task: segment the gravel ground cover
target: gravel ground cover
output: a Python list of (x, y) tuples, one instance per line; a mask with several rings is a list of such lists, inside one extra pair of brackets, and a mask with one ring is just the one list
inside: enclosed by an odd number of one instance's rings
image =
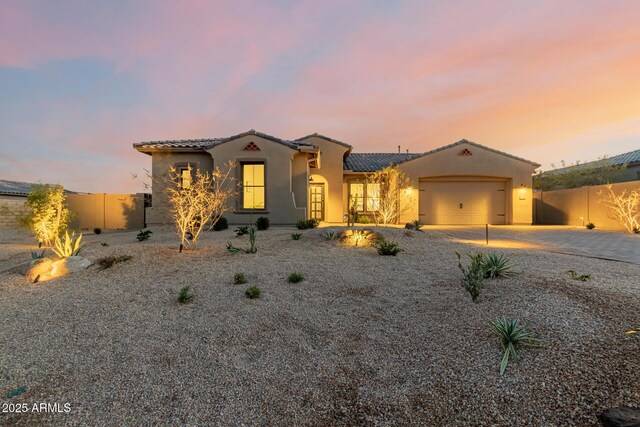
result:
[[(305, 230), (299, 242), (291, 239), (294, 228), (274, 227), (258, 233), (257, 254), (228, 254), (226, 242), (248, 247), (248, 237), (236, 238), (232, 230), (206, 233), (195, 251), (178, 254), (178, 242), (169, 229), (155, 229), (150, 241), (136, 242), (136, 232), (115, 232), (84, 236), (87, 244), (83, 255), (95, 262), (99, 257), (129, 255), (133, 258), (100, 272), (95, 266), (77, 274), (34, 285), (15, 272), (17, 265), (29, 261), (32, 242), (22, 233), (2, 231), (0, 240), (0, 404), (70, 403), (71, 413), (0, 413), (0, 425), (394, 425), (543, 426), (598, 425), (597, 414), (605, 408), (622, 405), (638, 406), (640, 399), (640, 338), (624, 332), (640, 324), (640, 266), (529, 249), (496, 248), (491, 251), (508, 255), (523, 273), (513, 278), (489, 280), (479, 302), (474, 304), (460, 284), (455, 251), (468, 252), (486, 248), (458, 242), (434, 230), (413, 232), (392, 228), (379, 230), (384, 236), (399, 243), (404, 250), (396, 257), (380, 257), (373, 248), (353, 247), (321, 236), (327, 229)], [(520, 317), (545, 340), (545, 348), (523, 348), (501, 378), (498, 371), (503, 348), (487, 328), (487, 321), (499, 316)], [(178, 290), (188, 285), (196, 300), (188, 304), (177, 303)], [(261, 288), (260, 299), (246, 299), (244, 290), (253, 284)], [(585, 283), (572, 280), (566, 270), (594, 276)], [(305, 280), (294, 284), (286, 281), (291, 272), (303, 273)], [(245, 273), (247, 284), (233, 285), (236, 272)], [(23, 386), (23, 394), (7, 399), (7, 394)]]

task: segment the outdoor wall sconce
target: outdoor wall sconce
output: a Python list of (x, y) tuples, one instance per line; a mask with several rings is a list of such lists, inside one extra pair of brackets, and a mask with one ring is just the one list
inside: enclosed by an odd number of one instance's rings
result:
[(519, 200), (526, 200), (526, 196), (527, 190), (525, 184), (521, 184), (519, 191), (518, 190), (519, 196)]

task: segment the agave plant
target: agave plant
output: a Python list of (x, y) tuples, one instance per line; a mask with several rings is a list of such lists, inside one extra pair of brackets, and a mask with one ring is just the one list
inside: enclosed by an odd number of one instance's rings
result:
[(538, 347), (542, 346), (542, 340), (539, 339), (536, 334), (525, 330), (528, 326), (527, 324), (519, 325), (520, 319), (509, 320), (507, 317), (501, 317), (490, 322), (490, 328), (500, 340), (505, 350), (500, 366), (500, 375), (504, 374), (510, 357), (518, 358), (516, 351), (517, 346), (523, 346)]
[(509, 259), (501, 253), (500, 255), (492, 253), (493, 254), (484, 255), (482, 263), (483, 263), (484, 275), (485, 278), (505, 277), (511, 277), (517, 275), (518, 273), (513, 267)]
[(70, 235), (66, 230), (65, 235), (62, 239), (56, 238), (54, 242), (53, 252), (61, 258), (67, 258), (73, 256), (77, 256), (80, 252), (82, 248), (80, 244), (82, 239), (82, 234), (77, 235), (76, 237), (75, 232)]
[(45, 249), (40, 253), (36, 252), (38, 251), (32, 250), (31, 251), (31, 256), (33, 260), (44, 258), (44, 255), (46, 251), (46, 249)]

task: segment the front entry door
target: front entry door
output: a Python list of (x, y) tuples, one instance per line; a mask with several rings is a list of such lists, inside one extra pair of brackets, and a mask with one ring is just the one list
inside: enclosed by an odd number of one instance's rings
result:
[(324, 221), (324, 183), (317, 183), (315, 184), (309, 184), (310, 197), (310, 219), (316, 219), (320, 221)]

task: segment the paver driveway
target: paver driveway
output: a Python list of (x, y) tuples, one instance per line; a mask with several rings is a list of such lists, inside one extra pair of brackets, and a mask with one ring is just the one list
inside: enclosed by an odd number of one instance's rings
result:
[[(588, 230), (581, 227), (555, 226), (490, 226), (489, 233), (490, 244), (508, 246), (516, 246), (531, 247), (555, 252), (568, 253), (580, 255), (635, 263), (640, 265), (640, 236), (628, 234), (621, 231), (601, 230)], [(485, 242), (485, 227), (455, 226), (428, 226), (424, 228), (440, 231), (457, 239)]]

